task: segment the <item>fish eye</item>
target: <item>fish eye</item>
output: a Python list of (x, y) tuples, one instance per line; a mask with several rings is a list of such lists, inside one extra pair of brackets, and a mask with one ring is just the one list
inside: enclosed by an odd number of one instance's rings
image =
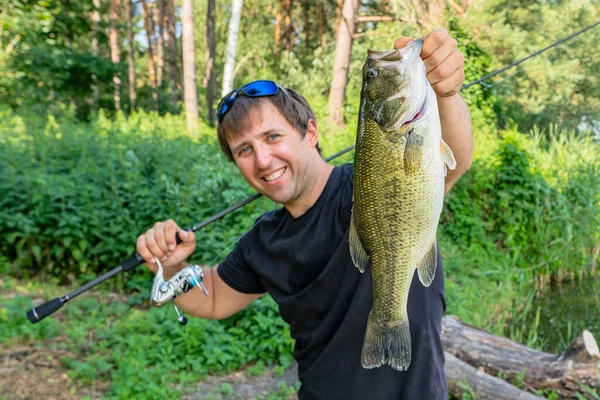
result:
[(366, 73), (367, 78), (373, 78), (377, 77), (379, 72), (378, 68), (374, 67), (372, 67), (368, 69)]

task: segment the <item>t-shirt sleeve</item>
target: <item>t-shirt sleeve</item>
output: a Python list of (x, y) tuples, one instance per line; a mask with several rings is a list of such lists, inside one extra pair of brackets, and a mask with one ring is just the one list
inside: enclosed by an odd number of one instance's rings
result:
[(247, 261), (245, 255), (245, 248), (246, 244), (241, 240), (231, 253), (218, 265), (217, 272), (221, 279), (232, 288), (242, 293), (251, 294), (257, 294), (266, 292), (265, 288), (258, 275), (250, 266)]

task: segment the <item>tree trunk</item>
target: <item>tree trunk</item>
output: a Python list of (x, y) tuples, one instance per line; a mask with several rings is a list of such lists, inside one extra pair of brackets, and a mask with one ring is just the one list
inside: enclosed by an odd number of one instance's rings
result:
[(184, 102), (185, 102), (188, 131), (193, 135), (197, 134), (198, 120), (198, 104), (196, 83), (195, 74), (195, 52), (194, 35), (193, 12), (193, 0), (183, 0), (182, 15), (182, 39), (184, 83)]
[(203, 83), (207, 90), (207, 106), (209, 125), (214, 127), (215, 120), (214, 103), (216, 102), (217, 92), (217, 87), (214, 63), (216, 50), (215, 33), (215, 15), (216, 0), (208, 0), (207, 14), (206, 19), (206, 37), (207, 41), (206, 54), (206, 68), (204, 81)]
[(285, 45), (288, 52), (292, 50), (292, 34), (293, 30), (291, 13), (293, 5), (293, 0), (284, 0), (284, 8), (285, 16), (284, 20), (285, 26)]
[[(93, 9), (91, 18), (92, 22), (91, 54), (95, 57), (98, 57), (98, 27), (100, 20), (100, 0), (93, 0)], [(99, 91), (96, 74), (92, 74), (92, 107), (95, 112), (98, 108), (99, 98)]]
[(354, 29), (355, 23), (354, 21), (358, 4), (357, 0), (344, 0), (336, 43), (336, 49), (333, 67), (333, 73), (329, 96), (329, 122), (340, 127), (344, 125), (344, 117), (342, 111), (345, 99), (345, 91), (347, 85), (351, 54)]
[[(121, 60), (120, 53), (121, 52), (120, 45), (120, 41), (119, 28), (121, 20), (121, 0), (110, 0), (110, 17), (111, 23), (110, 34), (111, 60), (113, 64), (119, 64)], [(121, 106), (120, 101), (120, 92), (121, 80), (117, 71), (113, 76), (114, 90), (114, 102), (116, 110), (120, 110)]]
[(158, 109), (158, 103), (157, 84), (154, 53), (153, 44), (153, 28), (152, 17), (150, 13), (149, 7), (146, 0), (141, 0), (143, 10), (144, 24), (144, 28), (146, 32), (148, 44), (148, 61), (149, 75), (151, 86), (151, 90), (153, 102), (153, 107), (156, 112)]
[(237, 42), (241, 16), (241, 13), (243, 5), (243, 0), (233, 0), (232, 5), (232, 13), (229, 28), (226, 56), (226, 60), (224, 68), (223, 84), (222, 85), (221, 98), (233, 90), (234, 70), (236, 58)]
[(168, 59), (169, 73), (169, 81), (171, 104), (174, 110), (177, 106), (178, 99), (177, 86), (178, 77), (177, 60), (177, 46), (175, 28), (175, 11), (174, 0), (166, 0), (167, 32)]
[(276, 8), (276, 12), (275, 31), (274, 36), (275, 34), (275, 41), (276, 49), (279, 49), (280, 44), (281, 40), (281, 22), (283, 18), (281, 10), (281, 6)]
[(136, 100), (135, 66), (134, 46), (133, 23), (134, 12), (132, 2), (132, 0), (125, 0), (125, 4), (127, 24), (128, 48), (128, 77), (129, 89), (130, 111), (131, 113), (135, 112)]
[(324, 14), (323, 9), (323, 0), (318, 0), (317, 7), (318, 32), (318, 41), (319, 47), (323, 47), (323, 34), (324, 30), (323, 23), (323, 18)]
[(563, 398), (570, 398), (575, 397), (577, 393), (585, 394), (582, 384), (597, 390), (600, 386), (598, 375), (600, 371), (600, 356), (597, 344), (592, 334), (585, 330), (560, 356), (534, 350), (503, 337), (496, 336), (462, 323), (453, 317), (443, 317), (442, 340), (445, 351), (491, 376), (503, 375), (508, 379), (514, 379), (518, 377), (529, 387), (537, 389), (555, 390)]
[(157, 0), (158, 16), (157, 24), (159, 28), (158, 34), (156, 55), (157, 59), (157, 87), (160, 88), (162, 87), (163, 78), (164, 62), (164, 30), (163, 26), (164, 12), (164, 0)]
[(310, 32), (311, 28), (310, 19), (311, 14), (310, 11), (310, 4), (312, 4), (308, 1), (304, 1), (303, 4), (304, 23), (305, 41), (305, 46), (307, 51), (307, 55), (310, 51)]

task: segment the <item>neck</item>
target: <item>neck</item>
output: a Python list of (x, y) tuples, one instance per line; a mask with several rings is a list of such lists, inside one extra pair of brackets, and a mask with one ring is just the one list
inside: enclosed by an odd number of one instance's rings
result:
[(322, 193), (327, 183), (329, 177), (334, 167), (326, 163), (323, 159), (319, 158), (320, 161), (317, 164), (314, 171), (314, 175), (315, 179), (310, 179), (304, 191), (305, 195), (288, 204), (284, 205), (293, 218), (297, 218), (301, 216), (314, 205)]

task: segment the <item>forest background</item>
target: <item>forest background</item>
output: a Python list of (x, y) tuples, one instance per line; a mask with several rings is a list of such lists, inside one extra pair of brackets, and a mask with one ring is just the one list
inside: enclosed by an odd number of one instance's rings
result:
[[(152, 399), (162, 396), (182, 396), (202, 390), (202, 377), (245, 371), (260, 376), (272, 364), (277, 375), (290, 366), (293, 343), (272, 299), (265, 297), (226, 321), (193, 320), (184, 328), (178, 326), (172, 309), (148, 307), (152, 275), (143, 268), (114, 278), (35, 326), (28, 323), (24, 313), (35, 304), (62, 295), (114, 267), (135, 252), (135, 238), (156, 221), (171, 218), (186, 228), (253, 194), (234, 167), (219, 151), (214, 125), (214, 110), (220, 95), (253, 79), (273, 79), (304, 94), (316, 112), (325, 156), (354, 144), (362, 68), (367, 48), (390, 49), (398, 35), (419, 37), (440, 26), (449, 30), (465, 56), (466, 84), (600, 20), (600, 3), (592, 1), (367, 1), (236, 0), (232, 3), (212, 0), (0, 0), (0, 289), (0, 356), (7, 358), (18, 349), (40, 354), (62, 374), (39, 377), (58, 387), (65, 396)], [(466, 322), (544, 351), (559, 352), (584, 328), (600, 335), (600, 324), (588, 311), (600, 309), (598, 256), (600, 252), (600, 66), (598, 48), (599, 26), (498, 76), (462, 91), (473, 118), (476, 148), (473, 166), (446, 198), (438, 236), (444, 259), (447, 311)], [(214, 266), (262, 213), (278, 206), (263, 198), (198, 232), (198, 248), (193, 261)], [(10, 382), (0, 380), (0, 397), (21, 398)], [(538, 299), (571, 298), (563, 313)], [(208, 396), (235, 397), (232, 385), (224, 383)], [(278, 398), (293, 394), (296, 387), (284, 385), (264, 396)], [(17, 380), (26, 378), (22, 366), (16, 366)], [(352, 161), (352, 152), (333, 163)]]

